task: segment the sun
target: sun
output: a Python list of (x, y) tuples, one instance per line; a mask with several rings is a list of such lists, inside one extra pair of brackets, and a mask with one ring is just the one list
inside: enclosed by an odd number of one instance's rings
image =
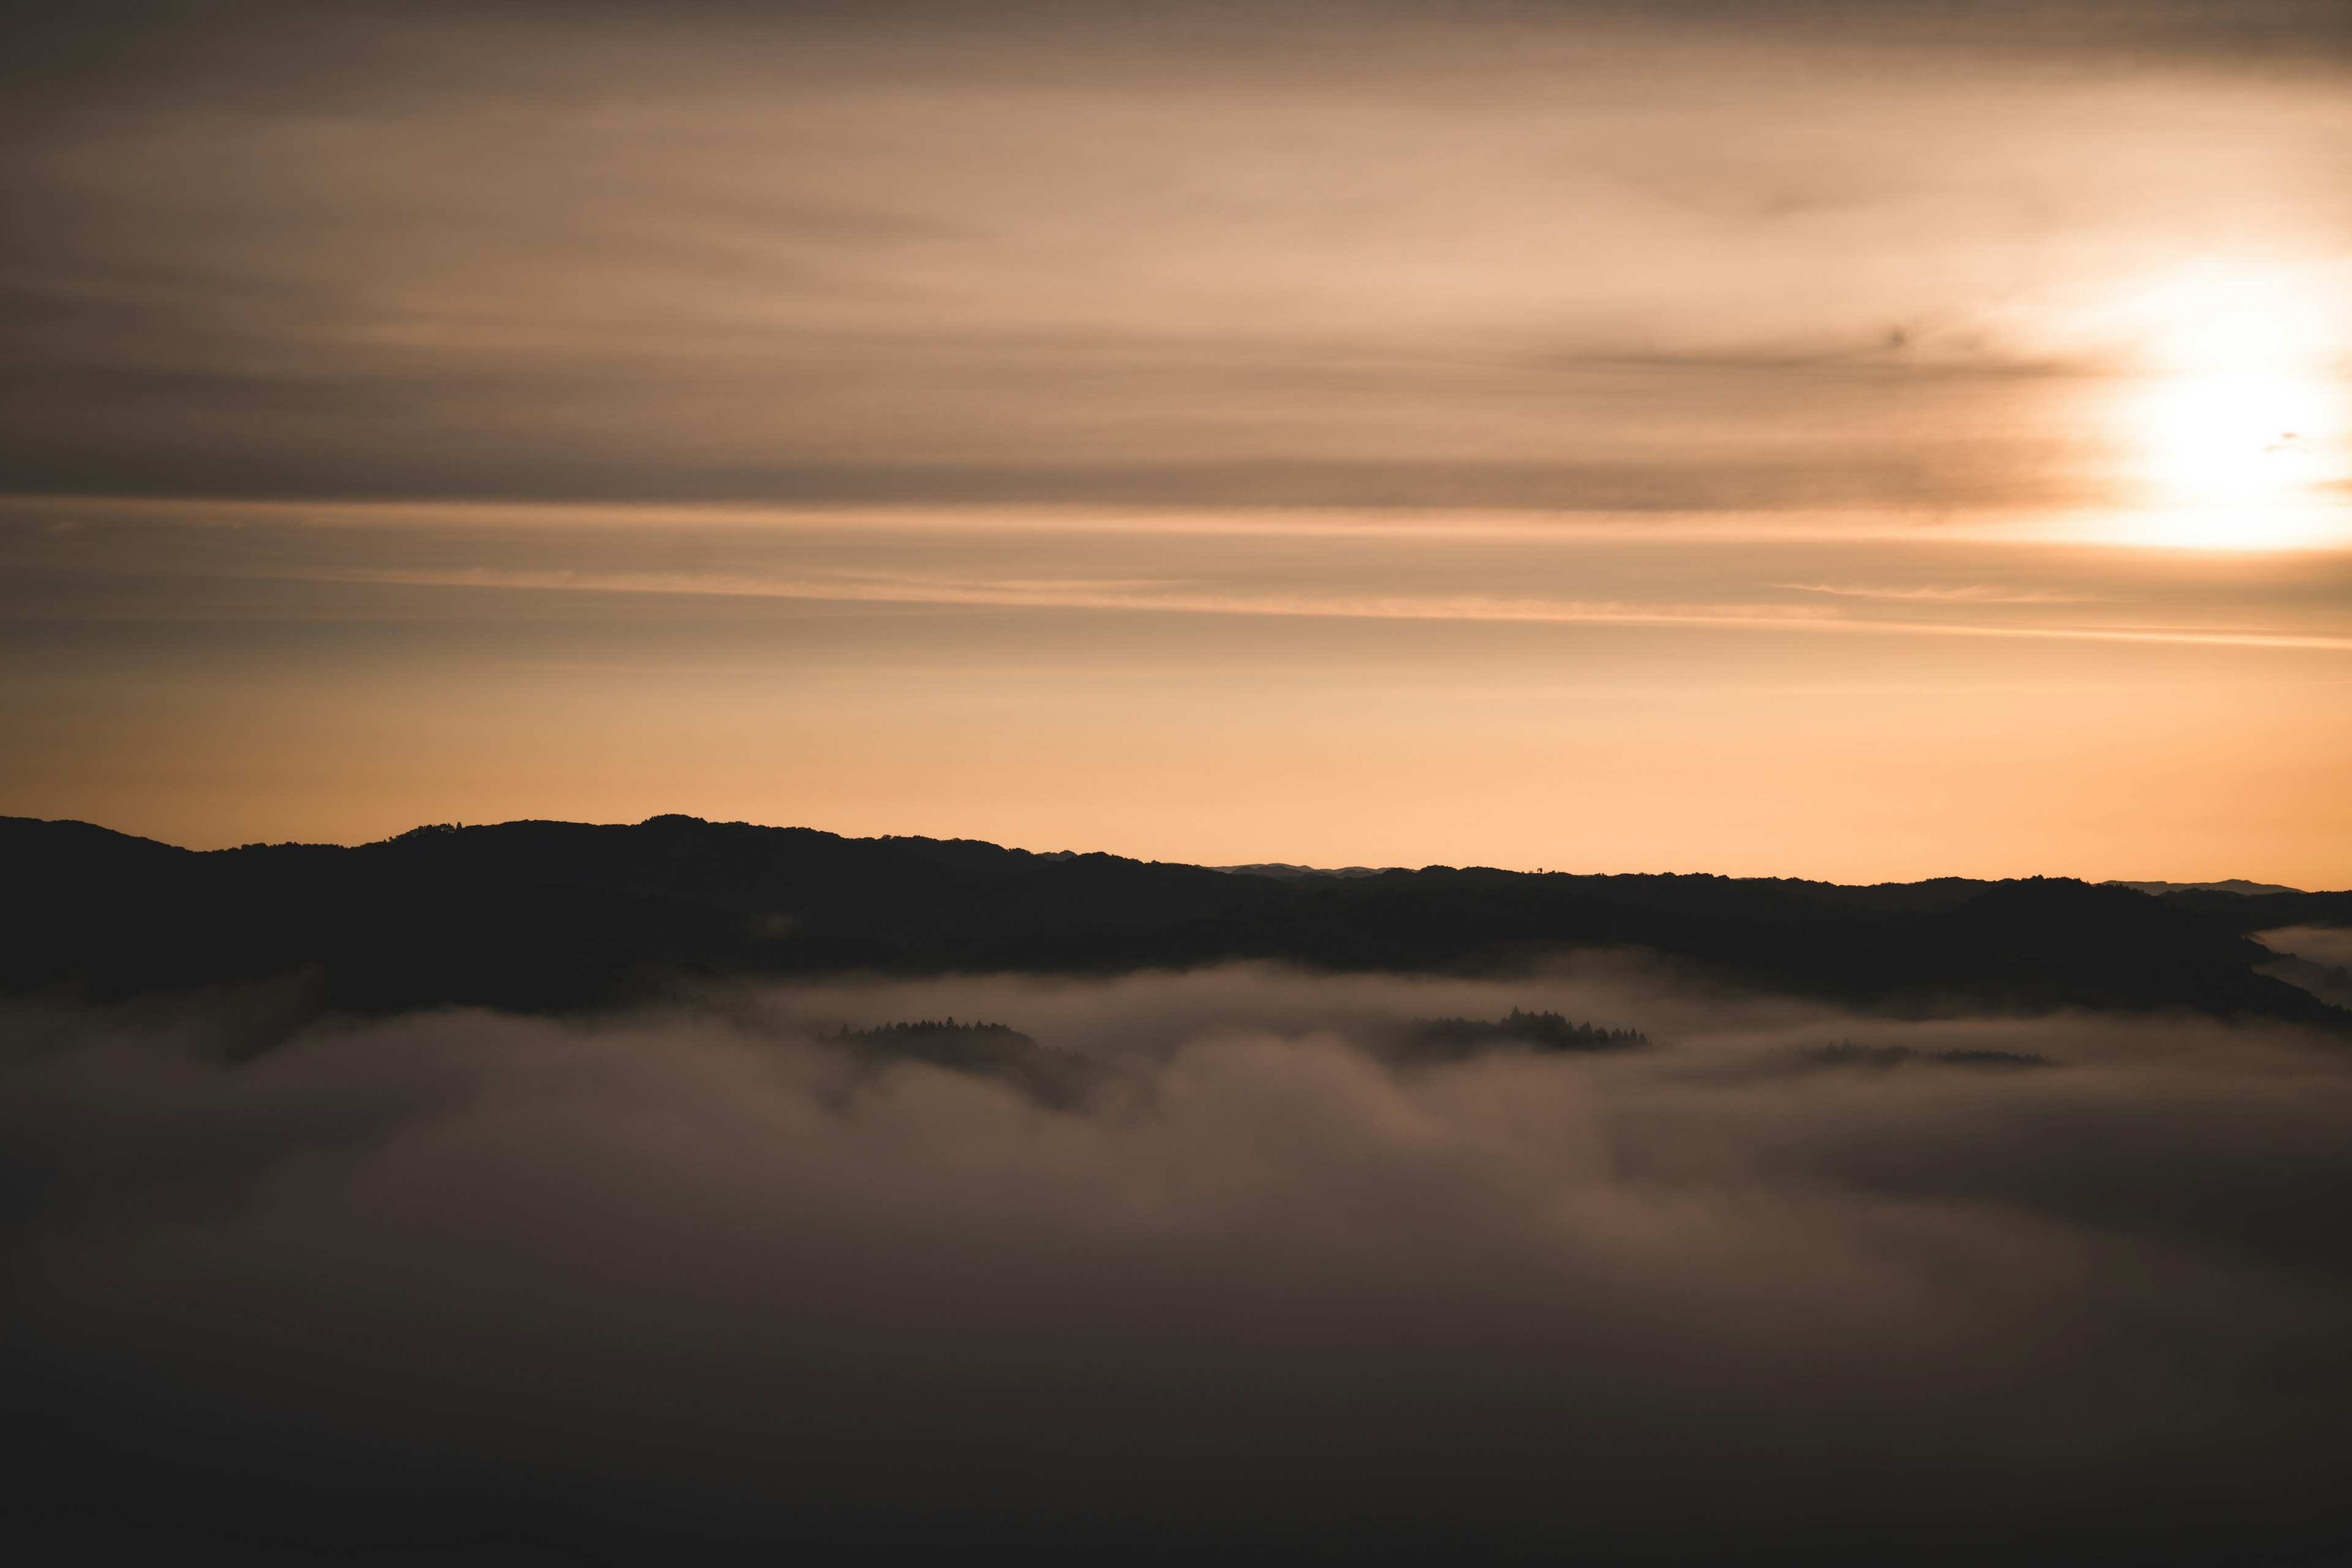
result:
[(2137, 414), (2145, 448), (2144, 472), (2167, 499), (2193, 504), (2214, 505), (2273, 503), (2292, 498), (2321, 479), (2324, 439), (2332, 433), (2331, 387), (2319, 377), (2282, 371), (2227, 370), (2168, 377), (2150, 389)]
[(2335, 363), (2335, 315), (2315, 296), (2276, 275), (2237, 273), (2191, 277), (2153, 292), (2146, 303), (2147, 369), (2126, 410), (2139, 488), (2154, 508), (2138, 531), (2143, 542), (2205, 548), (2262, 549), (2292, 547), (2342, 533), (2351, 520), (2330, 485), (2342, 463), (2346, 403)]

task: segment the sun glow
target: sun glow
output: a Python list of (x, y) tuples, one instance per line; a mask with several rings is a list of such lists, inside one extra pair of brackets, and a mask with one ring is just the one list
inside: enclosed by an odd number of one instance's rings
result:
[(2191, 278), (2154, 292), (2145, 303), (2156, 379), (2133, 398), (2126, 415), (2138, 454), (2135, 470), (2156, 509), (2135, 530), (2141, 542), (2217, 549), (2289, 549), (2338, 541), (2352, 531), (2346, 502), (2328, 492), (2343, 464), (2344, 398), (2333, 364), (2338, 324), (2322, 299), (2280, 277), (2250, 273)]
[(2225, 371), (2168, 378), (2154, 387), (2137, 412), (2147, 449), (2145, 471), (2168, 498), (2194, 505), (2262, 504), (2289, 500), (2325, 478), (2325, 447), (2333, 431), (2333, 389), (2321, 378), (2279, 372)]

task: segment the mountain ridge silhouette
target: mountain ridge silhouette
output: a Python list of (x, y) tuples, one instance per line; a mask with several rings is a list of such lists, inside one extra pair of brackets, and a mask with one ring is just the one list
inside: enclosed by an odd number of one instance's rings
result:
[(2240, 894), (2195, 889), (2161, 895), (2059, 878), (1851, 885), (1696, 874), (1580, 874), (1444, 867), (1273, 877), (1094, 852), (1040, 854), (964, 838), (866, 837), (666, 815), (630, 826), (535, 821), (427, 826), (360, 847), (278, 844), (197, 852), (75, 821), (0, 816), (0, 853), (11, 890), (0, 920), (0, 988), (114, 999), (158, 990), (301, 976), (326, 1006), (367, 1013), (456, 1005), (553, 1013), (629, 1004), (727, 976), (954, 973), (1106, 973), (1259, 960), (1338, 972), (1510, 973), (1580, 948), (1643, 948), (1729, 984), (1906, 1015), (2077, 1007), (2271, 1017), (2352, 1032), (2352, 1013), (2254, 968), (2277, 958), (2249, 933), (2293, 924), (2352, 924), (2352, 892)]

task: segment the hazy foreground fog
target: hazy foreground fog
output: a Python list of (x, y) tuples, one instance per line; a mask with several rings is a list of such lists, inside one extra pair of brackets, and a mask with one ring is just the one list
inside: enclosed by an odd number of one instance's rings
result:
[[(6, 1461), (21, 1519), (103, 1553), (141, 1534), (328, 1559), (820, 1550), (830, 1558), (1013, 1546), (1055, 1554), (1551, 1556), (1580, 1544), (1617, 1561), (2320, 1561), (2345, 1540), (2352, 1286), (2352, 1063), (2341, 1046), (2282, 1029), (2083, 1017), (1895, 1024), (1688, 989), (1627, 968), (1512, 984), (1308, 977), (1255, 968), (1088, 984), (986, 979), (759, 991), (683, 1010), (569, 1024), (467, 1013), (289, 1025), (272, 992), (101, 1011), (10, 1004), (0, 1069)], [(853, 1060), (816, 1031), (945, 1014), (1005, 1021), (1111, 1069), (1076, 1108), (1052, 1110), (1007, 1079)], [(1500, 1016), (1517, 1005), (1646, 1030), (1649, 1049), (1398, 1067), (1372, 1051), (1405, 1018)]]

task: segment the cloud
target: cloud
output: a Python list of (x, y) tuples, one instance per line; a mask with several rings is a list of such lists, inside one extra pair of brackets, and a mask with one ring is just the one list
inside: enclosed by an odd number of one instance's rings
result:
[(2352, 931), (2330, 927), (2304, 926), (2284, 928), (2260, 932), (2256, 938), (2282, 957), (2260, 966), (2261, 972), (2290, 982), (2338, 1006), (2352, 1006)]
[[(2235, 28), (2181, 27), (2179, 8), (2000, 6), (1390, 6), (988, 9), (718, 6), (252, 6), (34, 20), (0, 67), (12, 117), (0, 191), (14, 215), (0, 289), (0, 480), (15, 490), (220, 495), (1091, 500), (1574, 507), (2063, 504), (2109, 494), (2099, 382), (2050, 373), (2115, 361), (2082, 327), (2182, 260), (2182, 226), (2317, 264), (2342, 253), (2340, 67), (2315, 7), (2245, 11)], [(2241, 72), (2217, 32), (2309, 56), (2301, 74)]]
[[(2352, 1063), (2293, 1032), (2091, 1017), (1898, 1024), (1688, 987), (1600, 963), (1516, 984), (1307, 977), (1259, 967), (1083, 984), (984, 978), (730, 992), (700, 1008), (559, 1024), (465, 1013), (294, 1026), (257, 1055), (253, 999), (96, 1012), (10, 1004), (0, 1120), (8, 1177), (0, 1368), (39, 1517), (322, 1552), (320, 1542), (623, 1558), (656, 1546), (857, 1557), (991, 1544), (1042, 1555), (1551, 1557), (1584, 1549), (1616, 1561), (1916, 1560), (1923, 1529), (1947, 1561), (2125, 1560), (2164, 1548), (2245, 1563), (2342, 1537), (2347, 1295)], [(836, 1027), (949, 1016), (1002, 1020), (1105, 1069), (1082, 1104), (1041, 1104), (1014, 1079), (864, 1059), (816, 1042)], [(1500, 1016), (1515, 1005), (1649, 1033), (1650, 1048), (1384, 1065), (1378, 1047), (1410, 1018)], [(1953, 1052), (2049, 1057), (2036, 1071), (1951, 1070)]]
[(1800, 592), (1843, 596), (1889, 600), (2000, 604), (2068, 604), (2091, 602), (2091, 595), (2036, 590), (2021, 591), (1997, 584), (1946, 584), (1891, 585), (1806, 584), (1787, 584), (1779, 585)]

